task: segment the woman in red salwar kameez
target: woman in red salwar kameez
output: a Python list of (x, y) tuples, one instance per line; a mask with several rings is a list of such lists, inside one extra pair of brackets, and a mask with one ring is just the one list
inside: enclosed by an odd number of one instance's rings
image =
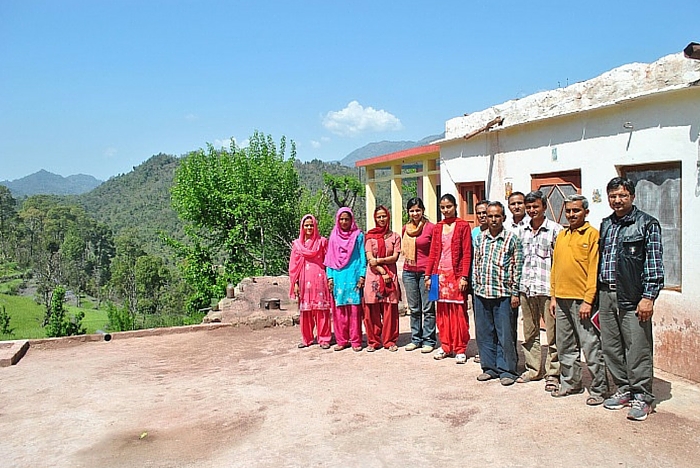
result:
[(466, 363), (466, 349), (469, 339), (469, 327), (466, 300), (468, 290), (471, 259), (471, 228), (468, 222), (456, 217), (456, 200), (452, 194), (444, 194), (440, 200), (440, 209), (444, 219), (437, 223), (433, 231), (430, 254), (425, 276), (426, 288), (430, 291), (431, 283), (431, 275), (437, 274), (439, 279), (436, 313), (436, 319), (441, 347), (433, 358), (439, 360), (449, 357), (455, 357), (458, 364)]

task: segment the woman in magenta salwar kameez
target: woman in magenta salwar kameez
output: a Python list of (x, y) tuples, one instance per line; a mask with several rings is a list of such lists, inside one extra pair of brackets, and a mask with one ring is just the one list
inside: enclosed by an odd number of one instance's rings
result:
[(325, 237), (320, 236), (316, 219), (313, 215), (307, 214), (301, 219), (299, 238), (293, 241), (289, 265), (290, 287), (290, 298), (298, 300), (302, 339), (297, 347), (302, 348), (312, 345), (314, 341), (314, 328), (316, 329), (317, 341), (321, 348), (329, 349), (331, 339), (330, 294), (328, 287), (328, 281), (324, 264), (328, 243)]
[(351, 346), (354, 351), (358, 352), (362, 350), (362, 320), (361, 299), (362, 289), (364, 285), (367, 262), (364, 247), (364, 235), (355, 222), (353, 213), (348, 207), (341, 207), (336, 214), (336, 223), (329, 236), (328, 249), (325, 261), (327, 275), (334, 303), (333, 308), (333, 325), (336, 342), (335, 351), (341, 351)]

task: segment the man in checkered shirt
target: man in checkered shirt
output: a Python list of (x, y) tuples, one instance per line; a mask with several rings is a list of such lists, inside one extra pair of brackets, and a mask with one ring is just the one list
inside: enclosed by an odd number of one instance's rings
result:
[(600, 232), (600, 247), (598, 277), (599, 311), (602, 348), (608, 368), (618, 389), (603, 403), (606, 409), (617, 410), (629, 405), (628, 420), (643, 421), (652, 410), (655, 397), (652, 392), (653, 370), (653, 348), (652, 317), (654, 310), (654, 303), (664, 285), (664, 273), (661, 228), (658, 220), (634, 206), (635, 186), (628, 178), (615, 177), (607, 185), (608, 201), (613, 213), (602, 221)]
[[(555, 336), (555, 320), (549, 312), (550, 304), (550, 276), (554, 244), (558, 234), (564, 229), (561, 225), (546, 218), (547, 200), (540, 190), (531, 192), (525, 196), (525, 209), (531, 221), (520, 230), (524, 261), (520, 286), (520, 301), (522, 306), (523, 328), (523, 347), (526, 369), (517, 382), (522, 383), (539, 380), (545, 377), (545, 390), (551, 392), (559, 389), (559, 377), (560, 373)], [(545, 367), (541, 363), (540, 322), (543, 318), (545, 323), (548, 346)]]

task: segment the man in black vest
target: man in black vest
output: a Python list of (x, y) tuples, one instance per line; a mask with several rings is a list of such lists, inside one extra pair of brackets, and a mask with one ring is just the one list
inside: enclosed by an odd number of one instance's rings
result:
[(614, 212), (602, 221), (600, 232), (599, 307), (602, 348), (608, 368), (618, 389), (604, 403), (605, 408), (615, 410), (629, 406), (628, 420), (644, 421), (651, 411), (655, 397), (652, 393), (653, 361), (652, 315), (655, 301), (664, 285), (664, 271), (662, 258), (661, 230), (658, 220), (640, 210), (633, 204), (635, 197), (635, 185), (628, 179), (616, 176), (607, 185), (608, 201)]

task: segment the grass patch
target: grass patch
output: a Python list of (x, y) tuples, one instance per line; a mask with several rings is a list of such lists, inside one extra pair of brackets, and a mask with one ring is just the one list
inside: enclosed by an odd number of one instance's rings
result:
[(32, 298), (4, 294), (0, 294), (0, 305), (3, 305), (11, 318), (10, 325), (14, 330), (12, 335), (0, 335), (0, 339), (4, 340), (37, 338), (44, 338), (45, 334), (41, 324), (44, 314), (44, 309), (35, 303)]
[[(77, 311), (81, 311), (84, 312), (85, 316), (82, 321), (82, 325), (86, 328), (86, 334), (92, 334), (99, 330), (106, 330), (108, 322), (107, 310), (96, 310), (93, 308), (91, 303), (89, 308), (83, 307), (79, 308), (67, 305), (65, 307), (69, 316), (74, 316)], [(88, 301), (84, 301), (84, 305), (88, 305)]]
[(0, 278), (7, 276), (16, 274), (21, 272), (20, 271), (15, 262), (0, 262)]
[(21, 284), (22, 286), (23, 280), (20, 278), (11, 280), (0, 283), (0, 294), (14, 295), (18, 294)]
[[(29, 297), (16, 296), (5, 294), (0, 294), (0, 305), (5, 306), (6, 311), (11, 317), (10, 327), (14, 329), (12, 336), (0, 334), (0, 340), (30, 339), (45, 338), (46, 334), (44, 328), (40, 326), (44, 316), (44, 307), (35, 303), (33, 299)], [(82, 322), (88, 334), (93, 333), (100, 329), (104, 330), (108, 321), (106, 310), (99, 310), (80, 308), (74, 306), (66, 305), (66, 309), (69, 316), (73, 316), (79, 309), (84, 312), (85, 316)]]

